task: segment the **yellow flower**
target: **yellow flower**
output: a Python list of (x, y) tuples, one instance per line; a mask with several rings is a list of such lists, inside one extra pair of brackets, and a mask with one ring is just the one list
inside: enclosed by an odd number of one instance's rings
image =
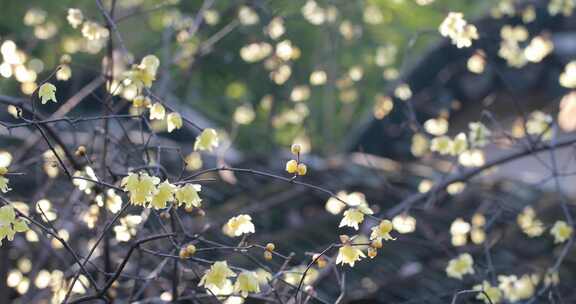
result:
[(302, 176), (306, 175), (307, 171), (307, 166), (303, 163), (299, 163), (297, 167), (297, 171), (298, 175)]
[(468, 145), (467, 138), (465, 133), (459, 133), (454, 139), (452, 143), (452, 155), (459, 155), (468, 149)]
[(228, 222), (224, 225), (222, 229), (224, 234), (231, 237), (237, 237), (246, 234), (255, 233), (255, 227), (253, 223), (250, 215), (242, 214), (228, 220)]
[(166, 112), (164, 107), (160, 102), (159, 104), (158, 102), (153, 104), (150, 110), (150, 120), (156, 119), (161, 120), (162, 120), (165, 118)]
[(69, 8), (68, 11), (67, 20), (69, 23), (73, 28), (77, 28), (80, 24), (82, 24), (84, 18), (83, 15), (82, 11), (79, 9), (73, 8)]
[(336, 261), (336, 264), (347, 264), (351, 267), (354, 267), (355, 262), (361, 260), (361, 258), (365, 258), (366, 257), (364, 253), (359, 249), (348, 244), (346, 244), (339, 248), (339, 250)]
[(180, 114), (176, 112), (173, 112), (167, 115), (167, 130), (170, 134), (173, 130), (177, 129), (179, 129), (182, 127), (183, 123), (182, 118)]
[(352, 227), (357, 230), (359, 229), (359, 225), (363, 222), (365, 214), (357, 208), (350, 208), (344, 212), (344, 214), (343, 218), (340, 223), (339, 227), (342, 227), (347, 226)]
[(298, 170), (298, 164), (296, 160), (289, 160), (286, 164), (286, 171), (291, 174), (293, 174), (297, 172)]
[(194, 146), (194, 150), (197, 151), (211, 151), (215, 148), (218, 147), (218, 135), (217, 133), (214, 129), (210, 128), (206, 128), (208, 129), (204, 129), (202, 133), (197, 137)]
[(99, 39), (108, 37), (109, 33), (108, 29), (100, 25), (99, 23), (91, 21), (85, 21), (82, 27), (81, 32), (84, 37), (89, 40), (99, 40)]
[(229, 277), (235, 277), (236, 275), (228, 266), (226, 261), (218, 261), (213, 264), (210, 269), (206, 271), (200, 282), (198, 286), (203, 286), (208, 289), (215, 288), (220, 289), (224, 287)]
[(53, 84), (49, 83), (45, 83), (40, 86), (40, 87), (38, 91), (38, 94), (41, 99), (41, 103), (44, 104), (51, 100), (56, 103), (57, 102), (55, 94), (56, 88)]
[(195, 184), (186, 184), (186, 185), (177, 189), (175, 193), (175, 197), (179, 205), (180, 206), (184, 204), (186, 208), (199, 207), (201, 206), (201, 199), (198, 194), (201, 190), (201, 185)]
[(529, 206), (524, 208), (522, 212), (517, 217), (517, 222), (520, 227), (524, 233), (531, 237), (536, 237), (542, 235), (544, 232), (544, 224), (540, 220), (536, 218), (535, 210)]
[(552, 228), (551, 228), (550, 232), (554, 237), (554, 243), (562, 243), (566, 241), (571, 237), (573, 232), (573, 228), (563, 221), (556, 221)]
[(448, 276), (453, 278), (462, 279), (463, 275), (468, 274), (474, 274), (474, 270), (473, 265), (474, 261), (471, 255), (467, 253), (465, 253), (458, 256), (457, 258), (450, 260), (446, 270)]
[(258, 277), (255, 272), (245, 271), (239, 274), (234, 285), (234, 291), (240, 293), (243, 297), (247, 297), (249, 293), (256, 293), (260, 292)]
[(449, 37), (452, 41), (458, 48), (467, 47), (471, 46), (473, 40), (478, 39), (478, 33), (476, 27), (473, 25), (468, 24), (466, 20), (464, 20), (462, 13), (454, 12), (450, 12), (439, 27), (439, 30), (442, 36)]
[(17, 232), (24, 232), (28, 230), (28, 226), (26, 222), (22, 219), (16, 217), (16, 213), (14, 209), (11, 205), (7, 205), (0, 208), (0, 246), (2, 241), (5, 237), (11, 242)]
[(382, 239), (387, 240), (396, 240), (390, 234), (390, 233), (393, 229), (393, 225), (391, 221), (389, 220), (382, 220), (380, 224), (377, 226), (371, 228), (372, 232), (370, 236), (370, 240), (376, 240), (381, 241)]
[(473, 288), (474, 290), (483, 291), (483, 294), (481, 291), (476, 297), (476, 299), (483, 301), (487, 304), (497, 304), (501, 302), (502, 300), (502, 292), (496, 286), (492, 286), (488, 281), (483, 281), (482, 284), (476, 285)]
[(9, 179), (3, 176), (0, 176), (0, 190), (2, 193), (6, 193), (11, 190), (8, 185)]
[(509, 276), (498, 276), (499, 285), (499, 289), (503, 292), (505, 298), (511, 302), (515, 302), (531, 298), (534, 294), (536, 284), (533, 280), (530, 275), (524, 275), (519, 279), (514, 275)]
[(553, 121), (553, 119), (550, 115), (540, 111), (535, 111), (531, 113), (531, 114), (526, 124), (526, 132), (531, 135), (537, 136), (541, 136), (545, 140), (550, 140), (552, 136), (552, 129), (551, 125)]
[(166, 180), (158, 186), (151, 199), (151, 204), (155, 209), (159, 209), (166, 208), (168, 201), (172, 201), (174, 198), (174, 194), (175, 186), (170, 183)]
[(159, 59), (153, 55), (148, 55), (144, 57), (139, 65), (135, 66), (127, 73), (127, 77), (139, 88), (143, 86), (147, 87), (151, 87), (152, 83), (156, 78), (156, 73), (160, 63)]
[(451, 139), (447, 136), (440, 136), (432, 139), (430, 145), (430, 150), (434, 152), (437, 152), (442, 155), (450, 154), (453, 151), (452, 146), (453, 144)]
[(151, 196), (156, 189), (156, 185), (159, 183), (159, 179), (156, 177), (152, 177), (145, 173), (138, 174), (130, 173), (127, 177), (123, 178), (121, 184), (124, 188), (124, 190), (130, 192), (130, 200), (132, 204), (142, 206), (151, 199)]

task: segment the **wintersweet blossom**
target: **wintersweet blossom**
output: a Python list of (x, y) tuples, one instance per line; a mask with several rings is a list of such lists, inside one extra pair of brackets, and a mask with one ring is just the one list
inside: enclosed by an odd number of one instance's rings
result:
[(502, 276), (498, 276), (499, 285), (499, 289), (503, 292), (504, 297), (511, 302), (515, 302), (531, 298), (534, 294), (537, 281), (529, 275), (523, 275), (520, 279), (515, 275), (506, 276), (500, 275)]
[(16, 217), (16, 213), (14, 208), (10, 205), (5, 205), (0, 208), (0, 246), (3, 239), (6, 238), (11, 242), (17, 232), (24, 232), (28, 230), (28, 226), (26, 222), (22, 219)]
[(467, 21), (463, 19), (463, 14), (458, 12), (450, 12), (441, 24), (439, 28), (441, 35), (445, 37), (449, 37), (452, 41), (458, 48), (467, 47), (471, 46), (473, 40), (478, 39), (478, 34), (477, 30), (475, 26), (467, 23)]
[(226, 261), (218, 261), (213, 264), (210, 269), (206, 271), (203, 277), (202, 277), (198, 286), (203, 286), (206, 288), (210, 289), (215, 287), (220, 289), (224, 287), (229, 277), (236, 277), (236, 275), (228, 266)]
[(554, 237), (554, 243), (562, 243), (567, 241), (571, 237), (573, 232), (573, 228), (563, 221), (556, 221), (552, 228), (551, 228), (550, 232)]
[(170, 183), (167, 180), (158, 185), (158, 186), (151, 199), (151, 204), (155, 209), (159, 209), (166, 208), (168, 202), (174, 200), (174, 191), (176, 187)]
[(393, 229), (393, 225), (391, 221), (389, 220), (382, 220), (379, 225), (371, 228), (372, 232), (370, 236), (370, 240), (374, 240), (381, 241), (382, 239), (387, 240), (396, 240), (390, 234), (390, 233)]
[(463, 275), (468, 274), (474, 274), (474, 270), (473, 266), (474, 262), (472, 257), (469, 253), (465, 253), (460, 255), (456, 258), (450, 260), (446, 270), (447, 276), (458, 279), (462, 279)]
[(68, 8), (67, 20), (72, 27), (76, 28), (80, 25), (81, 25), (84, 20), (83, 14), (81, 10), (80, 9), (72, 8)]
[(502, 300), (502, 294), (501, 290), (497, 287), (492, 285), (487, 281), (483, 281), (482, 283), (474, 286), (473, 289), (474, 290), (480, 291), (476, 297), (476, 299), (483, 301), (486, 304), (499, 304)]
[(256, 293), (260, 292), (258, 276), (255, 272), (249, 271), (245, 271), (239, 274), (234, 285), (234, 291), (240, 293), (243, 298), (247, 297), (249, 293)]
[(364, 205), (357, 206), (359, 207), (350, 208), (344, 212), (344, 216), (340, 223), (339, 227), (343, 227), (345, 226), (352, 227), (357, 230), (359, 229), (359, 225), (364, 221), (365, 214), (371, 215), (373, 212), (369, 207)]
[(166, 112), (166, 111), (163, 105), (162, 104), (157, 102), (158, 103), (154, 103), (150, 109), (150, 120), (156, 119), (158, 120), (162, 120), (165, 118)]
[(130, 202), (135, 205), (145, 206), (143, 205), (150, 200), (152, 195), (156, 189), (156, 185), (161, 181), (156, 177), (150, 176), (146, 173), (130, 173), (128, 176), (122, 179), (121, 184), (123, 186), (124, 190), (129, 192), (130, 196)]
[(197, 151), (211, 151), (215, 148), (218, 147), (218, 136), (217, 132), (213, 129), (212, 128), (208, 128), (203, 130), (201, 134), (197, 137), (194, 146), (194, 150)]
[(175, 192), (175, 197), (177, 202), (179, 206), (183, 205), (187, 208), (191, 208), (193, 207), (200, 208), (202, 199), (199, 196), (198, 192), (202, 191), (201, 190), (201, 185), (197, 184), (186, 184), (186, 185), (178, 188)]
[(168, 114), (166, 118), (167, 118), (167, 130), (170, 134), (173, 130), (179, 129), (183, 126), (183, 122), (182, 118), (180, 114), (176, 112), (171, 112), (173, 113)]
[(366, 257), (364, 253), (359, 249), (356, 247), (349, 244), (346, 244), (339, 248), (339, 249), (336, 261), (336, 264), (348, 264), (350, 267), (354, 267), (355, 262), (362, 260), (360, 259)]
[(250, 215), (243, 214), (230, 218), (222, 229), (224, 234), (231, 237), (237, 237), (246, 234), (255, 233), (255, 227), (253, 223), (252, 224), (252, 219)]
[(38, 94), (41, 99), (41, 103), (44, 104), (51, 100), (56, 103), (57, 102), (55, 94), (56, 90), (56, 88), (53, 84), (49, 83), (43, 83), (38, 90)]
[(3, 176), (0, 176), (0, 190), (2, 193), (6, 193), (12, 189), (8, 186), (9, 180), (9, 179)]

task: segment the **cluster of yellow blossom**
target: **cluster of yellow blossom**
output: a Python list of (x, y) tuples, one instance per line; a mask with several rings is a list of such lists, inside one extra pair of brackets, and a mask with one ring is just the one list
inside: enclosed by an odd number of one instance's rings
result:
[(175, 206), (180, 206), (184, 205), (187, 208), (200, 207), (201, 203), (201, 199), (197, 193), (201, 190), (201, 186), (196, 184), (187, 184), (179, 187), (172, 184), (167, 180), (161, 183), (158, 177), (150, 176), (146, 173), (130, 173), (127, 177), (123, 178), (121, 184), (125, 191), (129, 192), (131, 204), (147, 207), (152, 207), (156, 209), (166, 208), (169, 202), (174, 202)]
[(450, 260), (448, 265), (446, 269), (446, 272), (449, 277), (455, 278), (461, 280), (465, 274), (474, 274), (475, 272), (473, 267), (474, 265), (474, 261), (471, 255), (467, 253), (464, 253), (459, 255), (459, 256), (455, 258)]
[(499, 288), (502, 292), (504, 297), (511, 302), (516, 302), (521, 300), (525, 300), (530, 298), (534, 295), (535, 289), (539, 281), (538, 275), (530, 275), (526, 274), (519, 278), (515, 275), (511, 275), (507, 276), (502, 275), (498, 276)]
[(232, 285), (230, 279), (236, 277), (236, 280), (233, 286), (234, 293), (239, 293), (242, 297), (246, 297), (251, 293), (260, 293), (260, 280), (257, 272), (251, 271), (242, 271), (238, 276), (234, 271), (230, 269), (226, 261), (217, 261), (205, 273), (201, 279), (199, 286), (203, 286), (216, 294), (220, 294), (220, 291)]
[(291, 174), (303, 176), (307, 173), (307, 167), (305, 163), (300, 162), (300, 156), (302, 149), (301, 145), (297, 144), (293, 144), (291, 147), (291, 153), (295, 155), (296, 159), (289, 160), (286, 164), (286, 171)]
[(484, 215), (477, 213), (472, 218), (472, 225), (461, 218), (457, 218), (451, 225), (450, 230), (451, 235), (452, 245), (457, 247), (466, 245), (468, 241), (468, 235), (470, 235), (470, 238), (474, 244), (482, 244), (486, 238), (486, 234), (484, 230), (484, 226), (486, 221)]
[(552, 16), (556, 15), (561, 14), (565, 16), (571, 16), (575, 7), (576, 4), (571, 0), (551, 0), (548, 5), (548, 11)]
[(468, 144), (467, 137), (465, 133), (460, 133), (452, 139), (447, 136), (442, 136), (436, 137), (431, 140), (430, 147), (430, 151), (437, 152), (442, 155), (450, 155), (455, 156), (459, 155), (468, 149)]
[(122, 242), (126, 242), (130, 240), (130, 239), (137, 234), (139, 225), (144, 221), (143, 217), (139, 215), (128, 215), (119, 219), (119, 225), (114, 226), (115, 237), (118, 241)]
[(6, 205), (1, 207), (0, 208), (0, 246), (3, 239), (5, 238), (12, 242), (14, 237), (17, 232), (24, 232), (28, 230), (28, 226), (25, 220), (17, 217), (15, 210), (11, 205)]
[(477, 167), (483, 165), (485, 161), (484, 153), (480, 148), (484, 146), (488, 143), (488, 139), (491, 133), (487, 127), (480, 122), (473, 122), (469, 124), (469, 128), (468, 135), (462, 131), (453, 138), (446, 135), (448, 128), (448, 122), (446, 118), (441, 117), (427, 120), (424, 124), (424, 129), (432, 135), (436, 136), (429, 141), (425, 134), (419, 133), (415, 133), (412, 138), (411, 153), (416, 156), (421, 156), (429, 151), (436, 152), (442, 155), (457, 156), (460, 164), (466, 167)]
[[(536, 217), (536, 214), (533, 208), (527, 205), (523, 210), (517, 217), (517, 223), (524, 233), (530, 237), (536, 237), (540, 236), (544, 233), (545, 229), (543, 222)], [(563, 221), (556, 221), (550, 230), (550, 234), (554, 237), (554, 243), (561, 243), (565, 242), (572, 237), (573, 231), (573, 227)]]
[(242, 235), (247, 234), (255, 233), (255, 227), (253, 223), (252, 224), (252, 219), (250, 215), (242, 214), (237, 216), (230, 218), (226, 224), (221, 228), (224, 234), (230, 237), (237, 237)]
[(542, 235), (544, 231), (544, 225), (541, 220), (538, 219), (535, 212), (533, 208), (527, 205), (523, 210), (517, 217), (517, 222), (523, 233), (524, 233), (530, 237), (537, 237)]
[(69, 79), (72, 75), (72, 71), (70, 65), (71, 61), (71, 57), (69, 54), (65, 54), (61, 56), (60, 61), (60, 65), (56, 73), (56, 79), (58, 80), (65, 81)]
[(108, 38), (110, 33), (108, 29), (97, 22), (91, 20), (87, 20), (84, 16), (81, 10), (76, 8), (68, 8), (67, 21), (74, 29), (79, 28), (82, 35), (85, 39), (85, 46), (86, 50), (92, 53), (96, 53), (100, 51), (103, 47), (107, 38)]
[[(364, 247), (367, 249), (367, 253), (370, 258), (375, 258), (377, 255), (377, 250), (383, 247), (382, 240), (388, 241), (397, 239), (390, 235), (390, 234), (394, 228), (392, 221), (384, 219), (377, 225), (371, 228), (372, 231), (369, 239), (371, 241), (369, 245), (363, 244), (358, 240), (367, 239), (363, 236), (358, 236), (356, 241), (345, 235), (341, 235), (340, 240), (342, 244), (338, 252), (336, 260), (336, 264), (347, 264), (351, 267), (354, 267), (355, 263), (366, 257), (363, 251)], [(358, 222), (354, 222), (350, 225), (356, 225), (356, 230), (357, 228)], [(345, 218), (346, 220), (346, 213)]]
[[(502, 40), (501, 41), (498, 55), (502, 58), (506, 60), (509, 66), (519, 68), (524, 66), (529, 62), (537, 63), (540, 62), (554, 50), (554, 44), (547, 35), (540, 35), (534, 36), (528, 43), (529, 33), (525, 26), (520, 25), (516, 26), (506, 25), (501, 28), (500, 35)], [(526, 46), (522, 48), (521, 44), (526, 44)]]
[(172, 112), (166, 115), (166, 110), (162, 103), (158, 102), (150, 105), (149, 98), (141, 96), (137, 96), (133, 101), (133, 107), (139, 107), (146, 106), (150, 108), (150, 114), (149, 116), (150, 120), (158, 120), (162, 121), (166, 120), (167, 132), (170, 133), (176, 129), (180, 129), (183, 125), (183, 121), (181, 115), (177, 112)]
[[(536, 288), (541, 281), (541, 276), (538, 274), (525, 274), (519, 277), (516, 275), (498, 275), (498, 286), (494, 286), (489, 281), (484, 281), (480, 284), (473, 286), (473, 290), (478, 291), (477, 299), (482, 301), (487, 304), (498, 304), (504, 302), (505, 300), (512, 303), (532, 298), (535, 294)], [(543, 285), (546, 287), (559, 284), (559, 277), (557, 271), (548, 270), (544, 275)]]
[(471, 47), (472, 41), (478, 39), (478, 32), (475, 26), (467, 23), (467, 21), (463, 18), (463, 14), (458, 12), (450, 12), (440, 25), (439, 30), (442, 36), (450, 38), (455, 45), (459, 48), (466, 47)]

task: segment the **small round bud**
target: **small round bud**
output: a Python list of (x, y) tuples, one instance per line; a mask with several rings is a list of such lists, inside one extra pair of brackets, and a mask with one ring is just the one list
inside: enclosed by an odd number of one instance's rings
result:
[(275, 250), (275, 245), (272, 243), (268, 243), (266, 246), (266, 250), (271, 252)]
[(163, 219), (168, 220), (166, 219), (170, 219), (170, 214), (167, 212), (162, 212), (161, 214), (160, 212), (160, 217)]
[(371, 258), (373, 258), (377, 256), (377, 250), (375, 248), (371, 247), (369, 247), (368, 250), (368, 256)]
[(196, 246), (192, 244), (188, 244), (185, 248), (185, 250), (188, 256), (191, 256), (195, 254), (197, 249), (196, 250)]
[(269, 260), (268, 261), (272, 260), (273, 257), (271, 252), (269, 251), (264, 251), (264, 256), (265, 260)]
[(299, 166), (296, 160), (291, 160), (286, 163), (286, 171), (291, 174), (297, 173)]
[(86, 153), (86, 147), (82, 145), (80, 146), (79, 146), (75, 152), (75, 155), (81, 157), (85, 155)]
[(297, 144), (293, 144), (291, 147), (291, 153), (295, 155), (297, 155), (301, 153), (301, 149), (302, 149), (301, 145)]
[(322, 268), (326, 267), (327, 263), (326, 259), (323, 257), (321, 257), (317, 259), (316, 262), (319, 268)]
[(6, 175), (4, 174), (8, 173), (8, 169), (5, 167), (0, 167), (0, 175)]
[(186, 248), (182, 248), (179, 252), (179, 258), (185, 260), (183, 259), (187, 259), (191, 256), (189, 256), (187, 251)]
[(190, 213), (194, 211), (194, 208), (191, 206), (187, 207), (186, 206), (184, 210), (188, 213)]
[(383, 247), (383, 245), (382, 241), (378, 239), (379, 240), (376, 240), (372, 241), (371, 246), (377, 249), (379, 249)]
[(72, 59), (71, 60), (71, 56), (69, 54), (65, 54), (61, 56), (60, 61), (61, 64), (70, 64)]
[(297, 165), (297, 171), (298, 175), (302, 176), (305, 175), (306, 175), (307, 171), (307, 166), (305, 164), (301, 163)]
[(202, 217), (206, 215), (206, 212), (202, 209), (197, 209), (197, 212), (198, 216)]

